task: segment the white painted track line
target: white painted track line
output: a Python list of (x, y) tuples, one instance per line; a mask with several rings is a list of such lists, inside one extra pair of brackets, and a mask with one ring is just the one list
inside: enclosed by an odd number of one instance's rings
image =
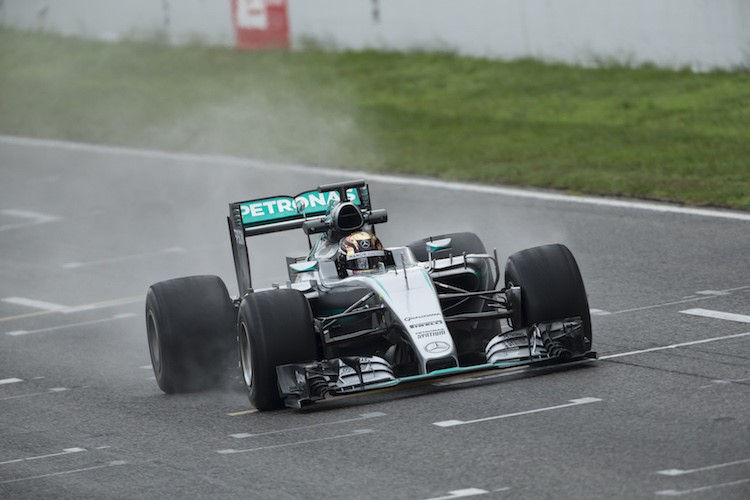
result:
[(746, 478), (740, 480), (704, 486), (680, 491), (672, 489), (668, 490), (663, 490), (655, 492), (656, 495), (669, 496), (680, 496), (703, 492), (726, 487), (734, 486), (750, 482), (750, 478)]
[(744, 333), (736, 334), (693, 341), (669, 345), (656, 347), (645, 349), (613, 354), (601, 356), (597, 359), (603, 360), (616, 358), (652, 352), (689, 346), (729, 339), (740, 338), (750, 336), (750, 332), (746, 332)]
[(447, 496), (434, 497), (426, 500), (449, 500), (459, 498), (463, 498), (482, 495), (489, 494), (490, 492), (486, 490), (477, 488), (467, 488), (464, 489), (449, 491)]
[(657, 471), (657, 474), (669, 476), (678, 476), (722, 468), (741, 464), (750, 463), (750, 458), (744, 459), (718, 464), (715, 464), (686, 470), (678, 469), (668, 469)]
[(23, 381), (23, 379), (17, 378), (6, 378), (4, 379), (0, 379), (0, 385), (4, 385), (9, 384), (21, 382)]
[(652, 309), (659, 308), (680, 304), (692, 302), (713, 299), (717, 296), (712, 295), (708, 296), (693, 297), (672, 301), (644, 306), (625, 309), (611, 312), (611, 315), (627, 313), (648, 310)]
[(22, 394), (4, 397), (0, 397), (0, 401), (25, 398), (38, 396), (47, 394), (63, 392), (70, 390), (67, 388), (59, 387), (57, 388), (48, 389), (46, 392), (41, 392)]
[(26, 210), (12, 209), (0, 210), (0, 214), (7, 216), (21, 218), (26, 220), (27, 222), (7, 224), (0, 226), (0, 232), (12, 229), (16, 229), (54, 221), (59, 219), (59, 217)]
[(716, 387), (716, 385), (721, 385), (734, 384), (746, 382), (750, 381), (750, 377), (746, 378), (736, 379), (715, 379), (711, 381), (711, 384), (704, 385), (699, 387), (699, 389), (703, 389), (712, 387)]
[[(619, 353), (616, 353), (600, 356), (596, 359), (600, 360), (604, 360), (647, 353), (684, 347), (694, 345), (750, 336), (750, 331), (745, 333), (735, 334), (681, 343)], [(457, 385), (466, 383), (510, 376), (519, 374), (529, 370), (529, 367), (520, 367), (517, 369), (509, 369), (485, 375), (471, 376), (433, 383), (432, 385), (441, 386)], [(551, 366), (538, 369), (550, 369), (554, 367), (562, 367), (567, 365), (551, 365)], [(597, 360), (593, 359), (589, 362), (594, 362)]]
[(0, 211), (3, 215), (10, 216), (47, 222), (57, 220), (58, 217), (50, 215), (27, 210), (13, 209), (5, 209)]
[(700, 291), (694, 292), (699, 295), (705, 295), (722, 296), (729, 295), (728, 291), (705, 290), (704, 290)]
[(258, 409), (252, 408), (251, 409), (235, 411), (227, 413), (227, 416), (234, 417), (247, 415), (255, 413), (258, 413)]
[(286, 164), (219, 155), (205, 155), (181, 153), (82, 143), (14, 136), (0, 135), (0, 143), (18, 146), (111, 154), (116, 155), (165, 160), (219, 163), (256, 169), (304, 173), (341, 178), (363, 177), (370, 181), (388, 184), (407, 185), (449, 190), (460, 191), (557, 202), (584, 204), (607, 207), (629, 209), (746, 221), (750, 221), (750, 213), (722, 210), (687, 207), (669, 204), (588, 196), (576, 196), (554, 192), (446, 181), (408, 176), (379, 174), (361, 171), (343, 170), (295, 164)]
[(131, 297), (128, 297), (81, 305), (68, 307), (63, 311), (66, 314), (93, 310), (131, 304), (141, 302), (145, 302), (145, 298), (142, 296), (135, 296)]
[(69, 306), (20, 297), (9, 297), (1, 300), (4, 302), (41, 309), (41, 311), (30, 313), (4, 317), (0, 317), (0, 322), (16, 320), (48, 314), (57, 313), (69, 314), (88, 311), (125, 305), (141, 302), (145, 300), (142, 296), (134, 296), (74, 306)]
[[(609, 312), (605, 315), (613, 315), (640, 311), (647, 310), (685, 303), (714, 299), (718, 297), (730, 295), (731, 292), (740, 291), (750, 289), (750, 285), (745, 285), (728, 289), (715, 291), (717, 290), (695, 292), (701, 296), (688, 296), (681, 299), (667, 302), (631, 308)], [(596, 314), (594, 310), (592, 310), (592, 314)], [(703, 293), (705, 292), (712, 292), (710, 293)]]
[(750, 316), (746, 315), (730, 313), (719, 311), (697, 308), (680, 311), (680, 313), (689, 315), (706, 317), (744, 323), (750, 323)]
[(64, 311), (68, 308), (66, 306), (54, 303), (38, 300), (21, 297), (7, 297), (2, 299), (2, 302), (17, 305), (49, 311)]
[(31, 334), (42, 333), (61, 330), (78, 327), (113, 321), (138, 316), (133, 313), (124, 313), (122, 314), (118, 314), (111, 317), (93, 320), (50, 327), (33, 330), (18, 330), (5, 332), (7, 336), (23, 336)]
[(127, 464), (127, 461), (117, 460), (116, 461), (112, 461), (106, 464), (78, 469), (69, 470), (52, 473), (26, 477), (8, 480), (0, 481), (0, 485), (26, 481), (44, 478), (71, 474), (100, 469), (123, 465)]
[(361, 429), (359, 430), (355, 430), (351, 433), (326, 437), (300, 441), (280, 444), (267, 446), (263, 446), (246, 449), (228, 449), (216, 450), (217, 453), (225, 455), (230, 454), (248, 453), (249, 452), (280, 448), (300, 445), (323, 441), (345, 438), (369, 434), (375, 432), (373, 429)]
[(230, 434), (231, 437), (239, 439), (275, 434), (324, 426), (355, 422), (379, 417), (386, 416), (386, 413), (378, 412), (371, 412), (369, 413), (364, 413), (357, 417), (348, 419), (311, 424), (306, 426), (302, 426), (255, 433), (242, 433)]
[(149, 257), (179, 253), (185, 253), (188, 251), (181, 247), (170, 247), (157, 251), (126, 255), (102, 259), (83, 262), (69, 262), (62, 265), (63, 269), (78, 269), (78, 268), (117, 263)]
[(67, 448), (62, 450), (62, 452), (48, 454), (29, 457), (9, 460), (0, 462), (0, 465), (4, 465), (8, 464), (21, 462), (26, 461), (30, 461), (61, 456), (70, 454), (84, 452), (88, 450), (78, 447), (74, 447), (72, 448)]
[(465, 421), (457, 420), (452, 420), (433, 422), (433, 425), (441, 427), (450, 427), (477, 423), (531, 414), (587, 404), (603, 401), (602, 399), (591, 397), (585, 397), (583, 398), (570, 400), (569, 403), (548, 407), (525, 411), (470, 420)]

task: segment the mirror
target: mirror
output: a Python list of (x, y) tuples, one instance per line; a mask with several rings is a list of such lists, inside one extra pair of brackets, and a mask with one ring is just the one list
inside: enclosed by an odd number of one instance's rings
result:
[(445, 250), (451, 248), (451, 238), (446, 238), (442, 239), (436, 240), (426, 242), (426, 249), (428, 253), (433, 253), (441, 250)]
[(318, 268), (318, 261), (303, 261), (295, 263), (289, 265), (290, 270), (295, 273), (311, 272)]

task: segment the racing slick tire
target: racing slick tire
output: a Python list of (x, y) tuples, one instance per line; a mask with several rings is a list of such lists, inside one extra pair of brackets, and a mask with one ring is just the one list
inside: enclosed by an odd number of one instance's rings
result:
[(291, 289), (276, 289), (251, 293), (245, 296), (240, 305), (238, 320), (240, 363), (243, 378), (251, 404), (260, 411), (274, 410), (285, 406), (280, 394), (277, 379), (276, 367), (280, 365), (314, 361), (318, 359), (318, 348), (314, 330), (311, 310), (308, 301), (301, 292)]
[(223, 281), (217, 276), (204, 275), (185, 277), (159, 282), (151, 286), (147, 293), (145, 312), (149, 349), (157, 385), (167, 394), (189, 392), (217, 387), (229, 381), (232, 366), (237, 366), (235, 328), (236, 312)]
[(574, 257), (568, 248), (561, 244), (551, 244), (522, 250), (509, 257), (505, 269), (505, 279), (506, 287), (519, 286), (521, 290), (522, 325), (512, 324), (514, 329), (524, 328), (540, 322), (555, 321), (578, 316), (582, 318), (584, 335), (590, 349), (592, 337), (591, 322), (587, 297), (579, 268)]
[[(432, 236), (432, 240), (437, 240), (447, 238), (451, 238), (451, 252), (455, 255), (459, 255), (465, 252), (470, 253), (485, 254), (486, 250), (484, 245), (480, 238), (474, 233), (466, 232), (454, 233)], [(406, 245), (412, 252), (419, 262), (426, 262), (429, 258), (426, 247), (426, 243), (431, 238), (425, 238)]]

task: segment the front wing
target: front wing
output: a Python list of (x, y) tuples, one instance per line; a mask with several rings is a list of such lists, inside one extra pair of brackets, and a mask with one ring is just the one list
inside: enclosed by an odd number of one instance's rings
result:
[[(345, 357), (327, 360), (278, 366), (276, 370), (280, 394), (288, 407), (299, 408), (330, 395), (335, 396), (377, 390), (408, 383), (417, 382), (488, 370), (522, 367), (570, 366), (582, 362), (588, 362), (597, 358), (596, 352), (590, 350), (580, 342), (582, 338), (582, 324), (580, 317), (539, 326), (543, 332), (537, 339), (544, 339), (544, 344), (537, 350), (530, 336), (526, 348), (519, 349), (517, 341), (521, 340), (512, 332), (499, 335), (489, 342), (486, 351), (488, 362), (465, 367), (453, 367), (435, 370), (428, 373), (396, 377), (387, 361), (376, 356)], [(512, 359), (503, 359), (503, 353), (508, 354)], [(526, 355), (518, 356), (522, 350)], [(533, 327), (539, 333), (539, 327)], [(505, 346), (502, 352), (499, 346)]]

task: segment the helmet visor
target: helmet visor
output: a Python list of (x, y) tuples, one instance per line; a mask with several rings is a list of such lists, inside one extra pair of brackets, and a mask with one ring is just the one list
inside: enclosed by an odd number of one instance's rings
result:
[(369, 250), (371, 251), (360, 252), (349, 255), (346, 258), (346, 267), (351, 270), (357, 271), (377, 269), (379, 263), (384, 262), (385, 256), (385, 252), (382, 250)]

